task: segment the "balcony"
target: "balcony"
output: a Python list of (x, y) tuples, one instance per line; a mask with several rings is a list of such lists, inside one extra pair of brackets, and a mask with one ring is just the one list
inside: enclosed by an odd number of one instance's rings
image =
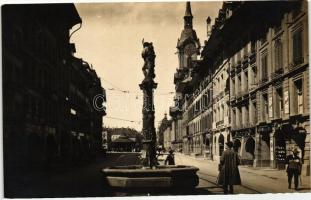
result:
[(236, 68), (233, 63), (230, 69), (230, 75), (232, 78), (235, 74), (235, 70)]
[(304, 63), (304, 59), (302, 56), (301, 58), (297, 58), (293, 61), (295, 62), (290, 63), (289, 66), (289, 70), (291, 71), (301, 66), (302, 63)]
[(255, 90), (258, 86), (258, 84), (256, 83), (252, 83), (251, 85), (250, 83), (249, 90), (250, 91), (251, 91)]
[(245, 64), (246, 66), (249, 60), (248, 54), (247, 54), (243, 56), (243, 61), (242, 59), (243, 67)]
[(259, 82), (259, 86), (261, 86), (267, 83), (268, 79), (268, 77), (263, 77)]
[(251, 66), (255, 65), (256, 63), (256, 54), (254, 53), (252, 53), (249, 58), (249, 62)]
[(181, 116), (182, 112), (182, 110), (176, 106), (173, 106), (169, 108), (169, 113), (172, 118), (178, 118), (176, 117)]
[(245, 90), (244, 88), (241, 92), (241, 96), (245, 96), (249, 94), (247, 87)]
[(242, 91), (238, 91), (237, 93), (236, 91), (236, 97), (238, 98), (242, 97)]
[(276, 69), (274, 73), (271, 74), (271, 78), (274, 79), (280, 78), (283, 74), (284, 71), (283, 68), (278, 68), (280, 69)]
[(180, 82), (185, 79), (185, 78), (188, 73), (188, 69), (177, 69), (177, 71), (174, 75), (174, 84), (178, 84), (176, 83)]

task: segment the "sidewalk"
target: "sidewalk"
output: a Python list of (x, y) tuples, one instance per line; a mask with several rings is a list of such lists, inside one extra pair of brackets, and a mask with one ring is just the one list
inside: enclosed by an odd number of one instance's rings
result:
[[(239, 166), (239, 169), (242, 182), (242, 185), (257, 191), (261, 193), (282, 193), (305, 192), (311, 192), (310, 182), (311, 176), (305, 176), (301, 178), (303, 184), (299, 186), (299, 192), (292, 189), (288, 189), (287, 176), (285, 170), (279, 170), (268, 168), (257, 168), (245, 166)], [(177, 153), (175, 155), (175, 161), (177, 165), (192, 165), (197, 167), (200, 169), (197, 175), (208, 175), (210, 180), (208, 181), (216, 182), (217, 177), (218, 173), (218, 163), (213, 161), (202, 158), (197, 158)], [(292, 183), (292, 187), (294, 187), (294, 183)]]

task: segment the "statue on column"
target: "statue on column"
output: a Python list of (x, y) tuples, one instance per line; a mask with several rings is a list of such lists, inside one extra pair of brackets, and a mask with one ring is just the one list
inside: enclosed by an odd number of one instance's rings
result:
[(144, 74), (145, 78), (145, 80), (147, 79), (151, 79), (155, 78), (154, 69), (155, 66), (154, 61), (156, 56), (155, 55), (153, 44), (152, 42), (144, 42), (144, 39), (143, 42), (143, 46), (142, 57), (144, 60), (144, 64), (142, 70)]
[(144, 60), (144, 64), (142, 70), (144, 75), (144, 79), (140, 85), (141, 90), (143, 90), (144, 99), (142, 112), (143, 116), (143, 127), (142, 132), (144, 136), (144, 149), (146, 152), (146, 160), (145, 165), (151, 167), (155, 166), (157, 162), (156, 159), (156, 152), (155, 148), (156, 140), (156, 136), (154, 124), (154, 111), (153, 94), (153, 90), (156, 89), (157, 85), (154, 81), (155, 75), (154, 71), (155, 63), (155, 57), (156, 57), (153, 46), (152, 42), (146, 42), (142, 41), (143, 45), (142, 57)]

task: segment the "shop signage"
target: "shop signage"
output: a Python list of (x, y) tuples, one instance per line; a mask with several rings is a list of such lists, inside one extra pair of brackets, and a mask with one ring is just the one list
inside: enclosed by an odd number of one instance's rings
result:
[(277, 162), (281, 163), (285, 163), (286, 157), (286, 150), (284, 146), (282, 146), (276, 145), (275, 148), (275, 158), (277, 161)]

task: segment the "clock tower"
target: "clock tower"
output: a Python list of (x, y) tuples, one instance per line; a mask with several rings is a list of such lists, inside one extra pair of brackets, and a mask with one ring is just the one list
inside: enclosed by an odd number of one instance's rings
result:
[(191, 60), (196, 60), (199, 53), (201, 47), (195, 31), (193, 28), (193, 22), (192, 24), (193, 16), (191, 10), (191, 6), (190, 2), (186, 2), (186, 9), (184, 17), (184, 28), (182, 31), (180, 39), (178, 39), (177, 45), (179, 60), (179, 68), (190, 68), (191, 66)]

